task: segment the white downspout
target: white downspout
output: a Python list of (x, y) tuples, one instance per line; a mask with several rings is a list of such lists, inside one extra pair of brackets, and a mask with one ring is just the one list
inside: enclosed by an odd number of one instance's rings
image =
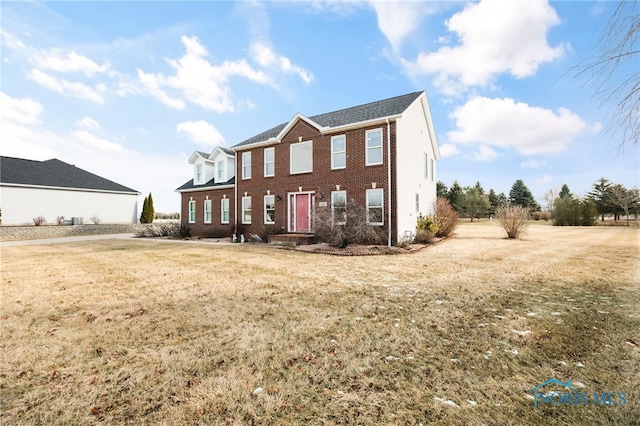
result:
[(235, 173), (234, 196), (234, 234), (237, 234), (238, 217), (237, 212), (237, 208), (238, 188), (238, 184), (240, 176), (238, 175), (237, 152), (238, 151), (234, 151), (234, 161)]
[(386, 119), (387, 127), (387, 146), (388, 182), (388, 209), (388, 246), (391, 247), (392, 235), (391, 211), (392, 201), (392, 183), (391, 160), (390, 133), (390, 123), (388, 118)]

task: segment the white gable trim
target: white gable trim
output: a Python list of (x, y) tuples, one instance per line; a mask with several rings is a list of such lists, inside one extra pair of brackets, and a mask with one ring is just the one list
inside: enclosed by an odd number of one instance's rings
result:
[(0, 183), (0, 186), (7, 187), (29, 188), (44, 189), (52, 190), (73, 191), (88, 192), (105, 193), (122, 194), (141, 195), (141, 192), (133, 191), (125, 191), (109, 190), (93, 189), (73, 187), (63, 187), (40, 185), (23, 184), (7, 183)]

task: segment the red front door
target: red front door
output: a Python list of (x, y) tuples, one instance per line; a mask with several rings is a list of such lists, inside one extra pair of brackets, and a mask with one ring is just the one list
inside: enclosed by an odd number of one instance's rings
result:
[(294, 193), (289, 195), (289, 212), (290, 216), (289, 225), (289, 232), (295, 232), (310, 233), (311, 231), (312, 194), (308, 193)]

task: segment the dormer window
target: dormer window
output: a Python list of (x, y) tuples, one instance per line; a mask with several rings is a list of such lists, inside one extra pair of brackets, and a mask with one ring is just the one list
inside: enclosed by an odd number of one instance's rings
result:
[(216, 179), (219, 183), (220, 182), (226, 181), (225, 176), (224, 160), (219, 160), (221, 161), (217, 161), (216, 165), (217, 169), (217, 175)]
[(199, 184), (203, 183), (203, 164), (196, 164), (195, 167), (195, 172), (194, 183)]

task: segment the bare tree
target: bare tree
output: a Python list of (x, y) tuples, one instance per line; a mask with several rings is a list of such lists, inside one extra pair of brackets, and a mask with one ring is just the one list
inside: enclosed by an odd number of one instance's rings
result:
[(601, 106), (608, 106), (608, 123), (609, 130), (615, 130), (622, 129), (623, 133), (620, 147), (624, 148), (626, 144), (637, 145), (640, 137), (640, 69), (638, 65), (640, 54), (638, 39), (640, 35), (640, 14), (637, 0), (627, 1), (619, 1), (600, 37), (592, 49), (592, 55), (588, 57), (571, 69), (576, 78), (586, 77), (585, 86), (592, 88), (596, 97), (600, 102)]
[(612, 186), (608, 195), (608, 201), (613, 205), (622, 209), (625, 213), (627, 226), (630, 226), (629, 215), (629, 209), (635, 207), (640, 201), (640, 191), (636, 188), (627, 189), (622, 184), (617, 184)]
[(555, 202), (559, 195), (558, 189), (549, 189), (543, 196), (542, 198), (544, 211), (549, 212), (553, 214), (555, 207)]

